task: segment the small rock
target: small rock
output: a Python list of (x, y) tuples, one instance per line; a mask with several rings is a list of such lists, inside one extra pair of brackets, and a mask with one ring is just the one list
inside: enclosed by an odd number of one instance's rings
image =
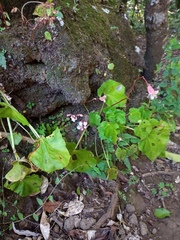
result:
[(67, 231), (69, 231), (75, 228), (78, 228), (79, 226), (79, 222), (82, 220), (78, 217), (80, 216), (72, 216), (68, 218), (67, 218), (64, 223), (64, 229)]
[(157, 233), (157, 229), (155, 227), (154, 229), (153, 227), (152, 234), (156, 234)]
[(148, 229), (146, 223), (145, 223), (141, 221), (139, 222), (140, 228), (140, 232), (142, 236), (144, 236), (148, 234)]
[(133, 214), (129, 216), (129, 223), (132, 225), (138, 225), (138, 222), (137, 217), (133, 212)]
[(83, 218), (80, 223), (80, 228), (83, 230), (85, 230), (89, 229), (96, 223), (96, 219), (95, 219), (91, 217), (89, 218)]
[(129, 213), (134, 213), (135, 211), (135, 207), (131, 204), (127, 204), (126, 207), (126, 211)]
[(53, 230), (55, 233), (59, 233), (60, 232), (60, 228), (56, 223), (53, 229)]

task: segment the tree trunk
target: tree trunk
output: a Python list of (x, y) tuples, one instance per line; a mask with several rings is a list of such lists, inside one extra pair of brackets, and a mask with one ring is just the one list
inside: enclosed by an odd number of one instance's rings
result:
[(163, 53), (163, 49), (162, 47), (165, 42), (168, 32), (168, 14), (169, 0), (146, 0), (145, 15), (146, 36), (146, 40), (147, 44), (145, 55), (145, 67), (144, 74), (145, 78), (149, 81), (152, 81), (155, 75), (154, 72), (156, 68), (156, 64), (158, 64), (161, 60)]

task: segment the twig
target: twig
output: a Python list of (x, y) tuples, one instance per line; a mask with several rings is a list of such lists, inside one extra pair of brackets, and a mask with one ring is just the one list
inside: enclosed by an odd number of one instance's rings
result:
[(143, 178), (150, 176), (160, 175), (158, 174), (162, 175), (163, 174), (168, 175), (172, 175), (175, 173), (173, 172), (162, 171), (158, 171), (156, 172), (150, 172), (142, 174), (141, 178), (142, 177)]
[(106, 213), (103, 215), (102, 216), (96, 223), (92, 228), (94, 230), (99, 229), (106, 221), (108, 219), (112, 218), (114, 214), (115, 208), (117, 207), (118, 201), (118, 191), (119, 189), (117, 184), (114, 194), (112, 196), (111, 201)]

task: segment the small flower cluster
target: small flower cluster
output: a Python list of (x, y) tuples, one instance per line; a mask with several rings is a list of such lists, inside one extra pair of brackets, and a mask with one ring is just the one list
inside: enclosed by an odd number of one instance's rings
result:
[(82, 115), (84, 114), (67, 114), (67, 117), (70, 117), (72, 122), (76, 122), (78, 119), (78, 117), (82, 117), (83, 119), (82, 120), (78, 122), (77, 129), (81, 131), (85, 131), (83, 130), (87, 129), (88, 123), (89, 122), (85, 119), (87, 118)]

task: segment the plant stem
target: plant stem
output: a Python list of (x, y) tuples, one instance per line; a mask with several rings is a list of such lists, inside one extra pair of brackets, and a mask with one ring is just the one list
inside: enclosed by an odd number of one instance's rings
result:
[[(86, 129), (84, 129), (76, 145), (75, 150), (77, 149), (80, 143), (81, 142), (84, 135), (86, 131)], [(87, 129), (88, 127), (90, 125), (87, 125)]]
[(19, 158), (16, 152), (14, 140), (12, 128), (11, 124), (10, 119), (11, 118), (7, 117), (7, 121), (10, 134), (10, 137), (11, 141), (10, 141), (14, 156), (15, 156), (16, 160), (20, 159)]

